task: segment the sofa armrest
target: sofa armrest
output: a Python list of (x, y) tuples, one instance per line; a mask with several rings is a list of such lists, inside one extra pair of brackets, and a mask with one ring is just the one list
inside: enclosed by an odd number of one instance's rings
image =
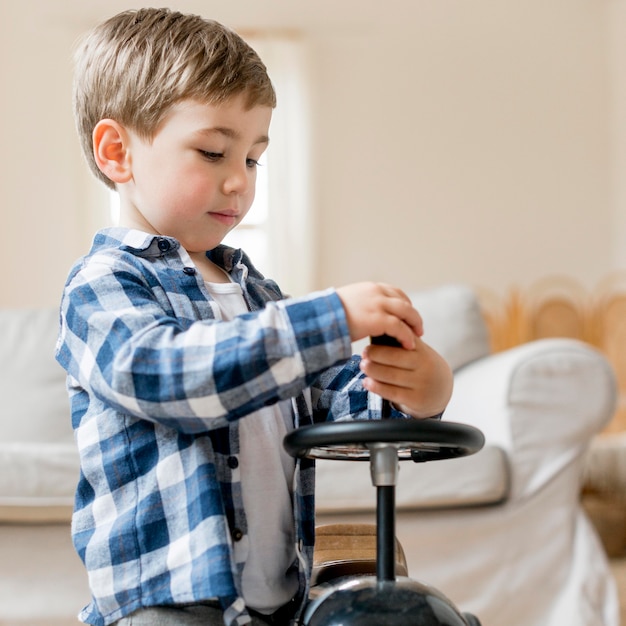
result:
[(606, 425), (614, 413), (617, 398), (615, 377), (612, 368), (604, 356), (588, 344), (573, 339), (542, 339), (480, 359), (456, 372), (453, 396), (443, 419), (471, 424), (483, 430), (487, 442), (506, 450), (509, 458), (511, 487), (510, 498), (519, 499), (537, 492), (566, 467), (575, 462), (581, 463), (590, 439)]

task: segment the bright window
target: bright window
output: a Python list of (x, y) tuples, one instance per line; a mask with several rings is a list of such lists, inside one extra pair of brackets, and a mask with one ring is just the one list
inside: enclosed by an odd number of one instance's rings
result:
[(301, 295), (313, 289), (313, 255), (315, 235), (311, 213), (309, 115), (308, 72), (307, 49), (304, 41), (296, 34), (253, 33), (255, 35), (242, 33), (265, 63), (277, 93), (277, 107), (273, 114), (270, 130), (270, 145), (261, 161), (264, 165), (260, 169), (256, 200), (249, 214), (249, 224), (238, 227), (230, 237), (241, 237), (241, 245), (261, 272), (277, 281), (286, 294)]

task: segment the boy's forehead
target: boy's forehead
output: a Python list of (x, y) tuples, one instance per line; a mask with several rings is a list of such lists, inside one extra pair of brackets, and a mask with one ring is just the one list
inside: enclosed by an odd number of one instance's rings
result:
[[(236, 128), (220, 126), (214, 126), (216, 127), (202, 128), (197, 131), (197, 135), (204, 135), (208, 136), (221, 135), (231, 139), (242, 139), (242, 133)], [(269, 136), (266, 134), (262, 134), (257, 137), (254, 143), (269, 143)]]
[(266, 105), (258, 104), (248, 105), (244, 95), (239, 95), (217, 102), (212, 102), (194, 98), (186, 98), (178, 101), (172, 106), (172, 110), (186, 111), (193, 112), (200, 114), (205, 114), (209, 117), (231, 118), (236, 119), (243, 116), (248, 117), (260, 114), (268, 114), (271, 118), (272, 108)]
[(163, 123), (183, 124), (195, 133), (201, 135), (212, 135), (219, 134), (234, 139), (252, 135), (255, 143), (269, 142), (268, 131), (272, 113), (272, 107), (260, 105), (247, 106), (244, 97), (236, 97), (218, 103), (209, 103), (194, 99), (188, 99), (182, 100), (172, 106), (165, 118)]

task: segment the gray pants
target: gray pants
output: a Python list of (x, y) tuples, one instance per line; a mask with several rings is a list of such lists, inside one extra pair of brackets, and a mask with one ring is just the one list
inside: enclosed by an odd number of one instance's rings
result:
[[(222, 609), (215, 606), (207, 605), (190, 605), (175, 607), (157, 607), (141, 609), (115, 623), (115, 626), (224, 626)], [(252, 616), (251, 626), (264, 626), (273, 622), (266, 621), (256, 614)]]

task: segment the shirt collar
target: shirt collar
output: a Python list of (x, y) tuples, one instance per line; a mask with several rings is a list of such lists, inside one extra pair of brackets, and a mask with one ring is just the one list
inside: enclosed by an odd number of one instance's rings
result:
[[(172, 237), (157, 235), (138, 230), (121, 227), (109, 227), (98, 232), (94, 240), (94, 249), (116, 247), (122, 250), (144, 258), (157, 257), (179, 250), (182, 246), (178, 240)], [(209, 258), (229, 273), (241, 263), (244, 255), (242, 250), (219, 244), (216, 248), (207, 252)]]

